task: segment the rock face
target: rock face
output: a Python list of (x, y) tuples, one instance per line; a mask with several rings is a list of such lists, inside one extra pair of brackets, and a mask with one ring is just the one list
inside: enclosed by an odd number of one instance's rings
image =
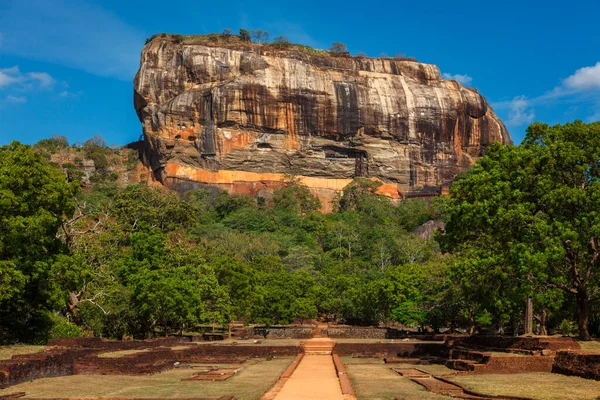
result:
[(443, 80), (438, 67), (410, 60), (380, 59), (287, 51), (252, 44), (215, 47), (209, 44), (181, 44), (162, 37), (149, 42), (142, 51), (140, 69), (135, 78), (134, 104), (143, 128), (146, 144), (146, 161), (151, 167), (156, 178), (167, 186), (183, 188), (218, 187), (236, 193), (245, 193), (268, 197), (270, 191), (287, 175), (295, 175), (322, 200), (326, 210), (329, 200), (356, 176), (369, 177), (383, 181), (380, 192), (394, 199), (437, 194), (460, 172), (469, 167), (492, 142), (512, 143), (506, 128), (480, 94), (453, 81)]

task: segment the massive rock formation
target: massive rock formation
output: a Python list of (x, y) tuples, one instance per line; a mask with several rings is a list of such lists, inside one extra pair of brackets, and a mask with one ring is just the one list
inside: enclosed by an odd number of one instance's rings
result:
[(372, 177), (384, 182), (379, 191), (392, 198), (437, 194), (460, 172), (469, 167), (492, 142), (512, 143), (507, 130), (480, 94), (451, 80), (443, 80), (438, 67), (410, 60), (380, 59), (276, 49), (271, 46), (233, 44), (227, 45), (177, 43), (168, 37), (153, 39), (143, 48), (140, 69), (135, 78), (134, 101), (147, 144), (146, 161), (152, 168), (157, 179), (171, 187), (218, 187), (234, 192), (265, 196), (288, 175), (296, 176), (326, 203), (356, 176)]

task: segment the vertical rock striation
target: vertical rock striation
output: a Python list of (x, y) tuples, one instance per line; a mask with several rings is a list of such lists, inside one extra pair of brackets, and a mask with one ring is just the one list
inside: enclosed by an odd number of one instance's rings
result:
[(453, 81), (443, 80), (438, 67), (410, 60), (380, 59), (305, 53), (297, 50), (278, 50), (265, 46), (246, 44), (217, 47), (213, 45), (176, 43), (167, 37), (153, 39), (143, 48), (140, 67), (135, 79), (134, 104), (142, 125), (147, 148), (146, 161), (152, 168), (156, 178), (168, 186), (187, 188), (213, 186), (234, 192), (266, 196), (287, 174), (296, 176), (323, 200), (325, 209), (329, 200), (356, 176), (376, 178), (383, 182), (380, 192), (395, 199), (436, 194), (460, 172), (470, 167), (492, 142), (512, 143), (506, 128), (480, 94)]

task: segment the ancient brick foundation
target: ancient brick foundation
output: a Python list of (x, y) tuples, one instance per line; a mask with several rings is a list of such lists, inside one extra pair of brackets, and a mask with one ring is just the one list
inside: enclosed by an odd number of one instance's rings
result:
[(241, 339), (260, 339), (264, 338), (269, 339), (308, 339), (313, 337), (313, 327), (301, 327), (273, 326), (268, 328), (263, 326), (254, 326), (256, 327), (237, 328), (234, 334), (235, 337)]
[[(239, 363), (251, 358), (264, 358), (276, 356), (295, 356), (303, 350), (298, 346), (279, 346), (233, 345), (219, 346), (194, 344), (188, 341), (190, 347), (179, 350), (173, 350), (167, 347), (156, 347), (168, 344), (174, 345), (182, 343), (178, 338), (149, 341), (103, 341), (99, 339), (84, 338), (82, 339), (68, 339), (53, 341), (51, 344), (65, 346), (70, 344), (74, 347), (61, 349), (57, 347), (41, 353), (14, 356), (10, 359), (0, 361), (0, 387), (8, 387), (24, 381), (46, 377), (54, 377), (78, 374), (101, 374), (132, 375), (156, 373), (172, 368), (176, 362), (199, 363), (207, 362), (216, 363)], [(128, 350), (148, 350), (137, 353), (125, 355), (121, 357), (98, 357), (99, 353)]]
[(427, 341), (445, 341), (457, 336), (455, 335), (433, 334), (417, 334), (394, 328), (357, 327), (328, 327), (324, 333), (327, 337), (334, 338), (371, 339), (399, 339), (408, 338)]
[(600, 380), (600, 354), (587, 354), (579, 352), (567, 351), (559, 351), (556, 355), (552, 369), (552, 372), (581, 377), (591, 379)]
[(580, 349), (579, 344), (569, 337), (521, 337), (482, 335), (475, 335), (453, 338), (450, 344), (454, 346), (462, 346), (474, 348), (484, 348), (490, 350), (496, 349), (506, 351), (538, 352), (544, 350), (550, 350), (555, 351), (569, 349)]
[(405, 343), (337, 343), (333, 351), (340, 356), (349, 356), (369, 358), (398, 357), (406, 357), (410, 358), (419, 357), (448, 357), (448, 346), (444, 343), (411, 343), (407, 342)]

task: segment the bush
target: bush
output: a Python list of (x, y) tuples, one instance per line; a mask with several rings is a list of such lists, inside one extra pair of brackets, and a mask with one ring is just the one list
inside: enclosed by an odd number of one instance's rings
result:
[(559, 332), (563, 335), (565, 336), (569, 336), (573, 334), (575, 330), (573, 322), (569, 320), (565, 319), (560, 323), (560, 324), (558, 328)]
[(332, 53), (338, 55), (346, 53), (348, 53), (348, 50), (346, 45), (342, 43), (338, 42), (334, 42), (331, 46), (329, 50)]
[(63, 149), (69, 147), (68, 139), (64, 136), (55, 134), (50, 138), (46, 139), (42, 139), (34, 145), (34, 149), (38, 150), (39, 149), (44, 149), (52, 153), (56, 152), (58, 150)]
[(68, 321), (65, 317), (58, 315), (53, 315), (52, 318), (53, 325), (49, 332), (50, 339), (66, 338), (70, 338), (83, 337), (84, 335), (83, 331), (76, 325)]

